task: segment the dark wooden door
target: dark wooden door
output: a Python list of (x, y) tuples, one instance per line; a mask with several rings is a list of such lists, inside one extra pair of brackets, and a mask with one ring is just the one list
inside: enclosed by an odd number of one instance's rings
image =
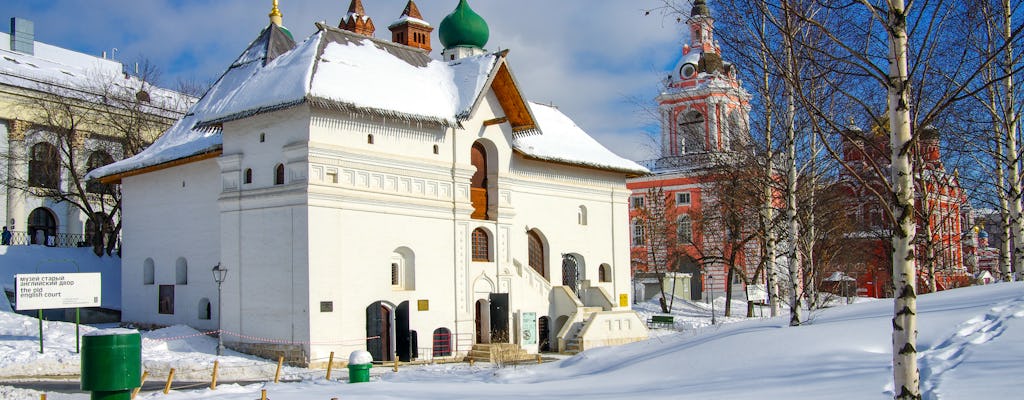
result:
[(395, 320), (396, 350), (399, 361), (408, 362), (412, 360), (413, 350), (413, 345), (411, 337), (409, 318), (409, 302), (405, 301), (398, 305), (395, 314)]
[(547, 351), (551, 351), (550, 346), (550, 338), (549, 340), (550, 331), (549, 324), (550, 326), (549, 317), (543, 316), (538, 319), (539, 351), (545, 352)]
[(478, 300), (475, 305), (475, 316), (476, 338), (475, 343), (483, 343), (483, 330), (484, 328), (482, 322), (482, 303)]
[(490, 305), (490, 313), (491, 343), (509, 343), (510, 333), (508, 324), (509, 316), (509, 296), (506, 292), (501, 294), (493, 293), (489, 295)]
[(374, 360), (379, 361), (387, 361), (391, 359), (390, 340), (390, 311), (380, 302), (376, 302), (367, 307), (366, 312), (366, 350), (372, 355)]

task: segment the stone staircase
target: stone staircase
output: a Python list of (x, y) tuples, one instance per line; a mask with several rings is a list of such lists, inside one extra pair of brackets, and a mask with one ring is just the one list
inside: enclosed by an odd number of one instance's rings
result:
[(501, 343), (494, 343), (490, 344), (474, 344), (467, 358), (470, 358), (475, 361), (488, 362), (493, 363), (497, 361), (506, 362), (511, 362), (534, 359), (536, 357), (529, 354), (524, 350), (515, 344)]

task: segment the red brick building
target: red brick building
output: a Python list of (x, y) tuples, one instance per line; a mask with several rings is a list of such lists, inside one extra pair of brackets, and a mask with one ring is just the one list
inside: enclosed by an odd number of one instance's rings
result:
[[(638, 272), (665, 271), (688, 273), (692, 276), (691, 296), (695, 299), (703, 297), (709, 289), (720, 295), (724, 292), (730, 263), (719, 259), (724, 254), (735, 254), (731, 264), (752, 274), (757, 265), (757, 249), (746, 242), (738, 245), (735, 238), (742, 234), (726, 228), (725, 223), (707, 218), (716, 203), (711, 186), (723, 178), (721, 168), (735, 151), (747, 143), (751, 97), (741, 86), (733, 65), (723, 60), (720, 48), (714, 37), (714, 22), (704, 1), (699, 0), (694, 3), (689, 20), (690, 41), (682, 47), (681, 58), (666, 80), (666, 89), (657, 98), (661, 121), (661, 153), (659, 158), (650, 163), (651, 175), (630, 180), (627, 185), (633, 193), (630, 205), (632, 251), (634, 267)], [(652, 232), (650, 224), (645, 225), (643, 215), (652, 206), (651, 190), (664, 196), (665, 209), (663, 215), (667, 232)], [(646, 235), (664, 235), (665, 245), (654, 250)], [(734, 292), (743, 292), (743, 283), (733, 286)], [(649, 265), (653, 261), (672, 265)], [(649, 256), (660, 251), (661, 257)]]
[[(929, 263), (934, 265), (937, 291), (968, 285), (971, 276), (964, 262), (963, 236), (965, 231), (963, 213), (967, 200), (960, 186), (957, 172), (948, 173), (941, 159), (939, 131), (929, 126), (919, 135), (919, 141), (913, 155), (918, 165), (915, 180), (917, 223), (917, 243), (918, 293), (928, 292), (927, 276)], [(846, 265), (838, 266), (858, 279), (858, 295), (879, 298), (892, 296), (891, 273), (891, 230), (884, 207), (874, 192), (885, 193), (881, 182), (862, 184), (845, 168), (840, 174), (840, 182), (851, 218), (856, 226), (849, 252), (854, 255)], [(874, 129), (867, 133), (857, 128), (851, 128), (843, 136), (842, 147), (844, 162), (862, 177), (878, 176), (870, 170), (876, 167), (883, 171), (887, 170), (889, 163), (889, 139), (884, 129)]]

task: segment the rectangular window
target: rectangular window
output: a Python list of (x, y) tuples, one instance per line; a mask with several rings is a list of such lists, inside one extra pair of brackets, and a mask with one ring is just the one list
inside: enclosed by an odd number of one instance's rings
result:
[(691, 203), (691, 197), (690, 192), (680, 192), (676, 193), (676, 204), (677, 206), (688, 205)]
[(158, 314), (174, 314), (174, 293), (175, 285), (159, 285), (159, 293)]
[(677, 241), (681, 244), (685, 244), (692, 243), (693, 239), (692, 229), (692, 225), (691, 220), (689, 216), (681, 216), (677, 222)]
[(401, 278), (400, 274), (401, 268), (399, 263), (391, 263), (391, 285), (397, 287), (401, 285)]
[(644, 207), (644, 197), (642, 196), (635, 196), (631, 197), (631, 201), (630, 205), (631, 209), (640, 209)]
[(632, 235), (632, 246), (644, 246), (644, 231), (642, 222), (636, 221), (633, 226)]

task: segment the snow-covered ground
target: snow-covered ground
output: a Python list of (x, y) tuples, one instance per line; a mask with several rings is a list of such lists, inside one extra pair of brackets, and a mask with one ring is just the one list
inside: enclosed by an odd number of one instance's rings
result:
[[(577, 398), (600, 399), (892, 399), (891, 357), (890, 352), (892, 301), (881, 300), (834, 307), (811, 314), (812, 319), (802, 327), (788, 327), (788, 317), (743, 320), (739, 318), (718, 319), (725, 323), (711, 326), (700, 320), (704, 303), (677, 303), (675, 309), (682, 332), (658, 331), (651, 340), (617, 347), (597, 348), (551, 364), (496, 368), (488, 364), (451, 364), (404, 367), (396, 374), (385, 368), (374, 368), (371, 384), (352, 384), (323, 381), (322, 372), (290, 370), (290, 376), (310, 378), (297, 383), (218, 386), (218, 390), (201, 389), (176, 391), (166, 396), (160, 393), (142, 393), (141, 399), (189, 400), (194, 399), (255, 399), (263, 388), (273, 400), (326, 399), (466, 399)], [(1024, 282), (958, 289), (919, 297), (919, 341), (921, 379), (926, 399), (1012, 398), (1019, 390), (1018, 378), (1024, 370)], [(163, 365), (198, 365), (212, 360), (213, 340), (181, 326), (145, 334), (144, 354), (147, 369)], [(0, 372), (23, 364), (26, 371), (34, 365), (53, 365), (48, 357), (58, 357), (60, 348), (73, 347), (73, 334), (53, 334), (54, 356), (33, 354), (34, 332), (33, 319), (0, 312)], [(0, 386), (0, 399), (38, 399), (40, 393)], [(222, 365), (258, 363), (255, 359), (234, 356), (221, 358)], [(50, 394), (49, 399), (85, 400), (89, 396)], [(656, 302), (639, 306), (640, 313), (658, 313)], [(66, 353), (63, 359), (66, 364), (77, 364), (77, 357)], [(182, 340), (165, 340), (190, 335)], [(346, 377), (343, 369), (335, 376)], [(55, 326), (49, 330), (68, 329)]]

